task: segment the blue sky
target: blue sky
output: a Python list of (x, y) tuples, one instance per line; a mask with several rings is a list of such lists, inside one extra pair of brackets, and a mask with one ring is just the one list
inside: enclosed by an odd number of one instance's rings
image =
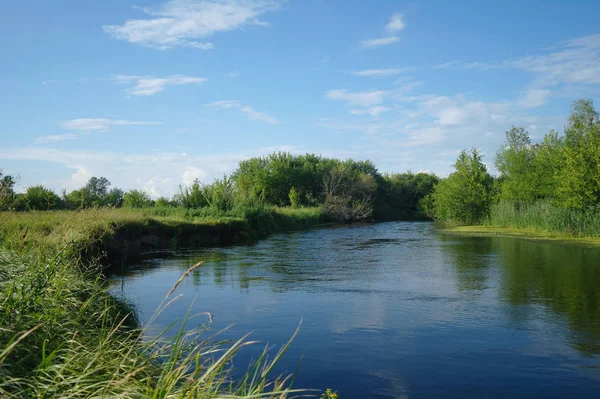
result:
[(179, 184), (189, 184), (195, 177), (207, 182), (233, 170), (241, 159), (280, 150), (296, 153), (310, 152), (335, 157), (373, 160), (382, 172), (411, 170), (448, 174), (459, 150), (476, 146), (482, 150), (489, 164), (512, 124), (525, 127), (536, 140), (552, 129), (562, 132), (571, 102), (579, 97), (600, 98), (600, 1), (478, 1), (218, 0), (116, 0), (6, 1), (0, 18), (0, 121), (0, 170), (20, 176), (20, 189), (41, 183), (56, 190), (80, 188), (91, 176), (105, 176), (117, 187), (145, 189), (154, 196), (174, 194)]

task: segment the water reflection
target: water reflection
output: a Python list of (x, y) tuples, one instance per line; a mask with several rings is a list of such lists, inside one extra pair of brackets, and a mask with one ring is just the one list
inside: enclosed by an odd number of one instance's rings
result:
[[(344, 398), (448, 397), (592, 396), (600, 392), (599, 370), (600, 332), (600, 250), (505, 238), (470, 238), (441, 235), (428, 223), (388, 223), (278, 235), (253, 245), (181, 253), (175, 258), (150, 261), (115, 278), (115, 291), (121, 289), (136, 302), (146, 320), (162, 297), (157, 292), (166, 292), (179, 275), (200, 260), (205, 261), (179, 289), (189, 299), (196, 298), (194, 311), (211, 311), (217, 329), (236, 323), (228, 333), (234, 338), (254, 329), (256, 338), (274, 343), (284, 343), (303, 316), (304, 325), (281, 369), (294, 370), (299, 357), (305, 356), (297, 384), (319, 388), (336, 387)], [(188, 301), (158, 319), (165, 324), (187, 312)], [(237, 361), (244, 363), (257, 353), (250, 350)]]

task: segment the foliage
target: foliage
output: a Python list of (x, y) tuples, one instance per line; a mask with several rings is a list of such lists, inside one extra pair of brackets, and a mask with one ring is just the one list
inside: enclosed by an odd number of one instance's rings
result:
[(301, 199), (300, 195), (293, 186), (290, 190), (288, 197), (289, 196), (290, 203), (292, 208), (299, 208), (301, 205)]
[(28, 210), (49, 210), (58, 209), (60, 206), (60, 198), (51, 190), (40, 185), (27, 188), (26, 195), (26, 205)]
[(130, 208), (142, 208), (152, 206), (153, 203), (149, 194), (144, 191), (140, 190), (132, 190), (124, 194), (123, 207)]
[(564, 166), (561, 171), (558, 187), (558, 196), (564, 206), (580, 209), (600, 203), (600, 124), (598, 113), (594, 110), (592, 100), (580, 100), (574, 103), (568, 126), (565, 130), (565, 144), (563, 148), (564, 160)]
[(12, 210), (13, 208), (15, 197), (14, 187), (18, 179), (10, 175), (4, 175), (1, 169), (0, 171), (0, 211)]
[(344, 163), (331, 169), (324, 179), (323, 188), (323, 194), (324, 200), (322, 205), (325, 216), (333, 220), (344, 222), (348, 222), (364, 220), (370, 218), (373, 212), (373, 202), (372, 198), (376, 189), (376, 184), (373, 175), (363, 172), (349, 163)]
[(394, 210), (400, 213), (400, 218), (422, 218), (428, 216), (425, 207), (426, 201), (424, 198), (433, 191), (434, 186), (439, 182), (439, 178), (433, 174), (423, 173), (414, 174), (410, 172), (400, 174), (396, 173), (383, 176), (386, 184), (385, 197), (387, 205)]
[(454, 165), (455, 171), (446, 179), (437, 184), (432, 195), (435, 219), (464, 224), (471, 224), (479, 222), (487, 215), (493, 199), (493, 180), (482, 161), (482, 157), (476, 149), (472, 149), (470, 152), (462, 151)]

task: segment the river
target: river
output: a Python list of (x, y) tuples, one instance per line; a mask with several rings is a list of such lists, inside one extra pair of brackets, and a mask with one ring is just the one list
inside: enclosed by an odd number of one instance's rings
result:
[[(238, 338), (252, 330), (252, 338), (280, 346), (289, 339), (302, 318), (301, 330), (277, 370), (294, 372), (302, 360), (294, 386), (337, 390), (341, 399), (368, 398), (451, 398), (600, 397), (600, 249), (503, 237), (463, 237), (441, 234), (432, 223), (392, 222), (369, 225), (329, 228), (275, 235), (252, 245), (185, 251), (166, 259), (152, 259), (129, 268), (122, 274), (111, 278), (111, 290), (135, 303), (142, 323), (148, 320), (180, 275), (199, 260), (205, 261), (176, 290), (184, 295), (157, 318), (155, 324), (161, 327), (185, 315), (192, 302), (192, 312), (209, 311), (214, 317), (213, 332), (232, 325), (221, 337)], [(248, 362), (260, 352), (262, 345), (243, 349), (234, 363), (243, 372)]]

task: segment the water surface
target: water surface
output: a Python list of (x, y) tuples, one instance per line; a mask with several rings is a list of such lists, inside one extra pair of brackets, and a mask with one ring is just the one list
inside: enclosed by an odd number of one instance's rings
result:
[[(151, 260), (111, 279), (113, 293), (121, 293), (136, 304), (142, 321), (147, 320), (182, 273), (199, 260), (205, 261), (177, 289), (185, 296), (160, 315), (155, 324), (162, 327), (186, 314), (193, 299), (192, 312), (207, 311), (214, 315), (213, 331), (233, 325), (222, 337), (237, 338), (252, 330), (254, 339), (280, 345), (288, 340), (302, 318), (302, 327), (278, 371), (294, 371), (303, 358), (295, 386), (338, 390), (342, 399), (364, 398), (489, 397), (600, 397), (600, 250), (501, 237), (459, 237), (440, 234), (431, 223), (397, 222), (280, 234), (252, 245), (184, 252), (173, 258)], [(263, 347), (246, 348), (236, 360), (236, 366), (243, 371), (252, 357), (256, 357)]]

